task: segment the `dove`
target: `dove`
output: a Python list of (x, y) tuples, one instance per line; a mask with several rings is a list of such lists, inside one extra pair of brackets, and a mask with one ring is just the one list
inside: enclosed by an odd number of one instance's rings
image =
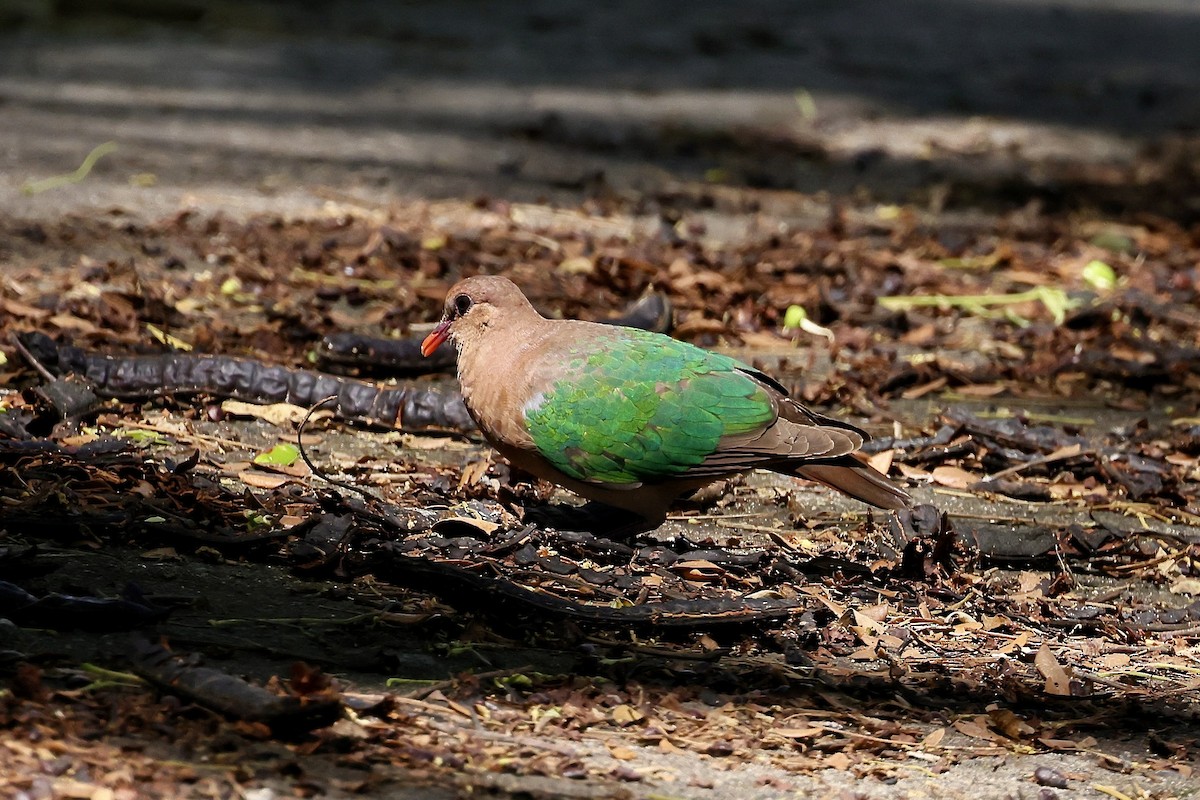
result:
[(758, 468), (820, 482), (883, 510), (900, 510), (912, 504), (910, 496), (855, 454), (869, 437), (857, 427), (813, 412), (788, 396), (787, 390), (773, 378), (737, 360), (658, 333), (583, 321), (546, 319), (536, 311), (515, 283), (501, 276), (468, 277), (449, 289), (442, 318), (421, 344), (426, 358), (449, 339), (457, 349), (458, 375), (465, 406), (488, 442), (513, 465), (592, 501), (632, 512), (642, 519), (642, 531), (661, 525), (675, 501), (713, 482)]

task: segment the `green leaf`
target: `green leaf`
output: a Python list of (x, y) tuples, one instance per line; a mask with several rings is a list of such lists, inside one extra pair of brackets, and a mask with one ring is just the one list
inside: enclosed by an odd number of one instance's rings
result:
[(1056, 325), (1061, 325), (1065, 320), (1067, 312), (1078, 305), (1078, 301), (1072, 301), (1062, 289), (1055, 287), (1037, 286), (1038, 298), (1044, 306), (1052, 315)]
[(113, 433), (123, 437), (137, 444), (152, 445), (150, 444), (163, 445), (168, 444), (169, 440), (161, 432), (136, 429), (122, 429)]
[(530, 689), (534, 686), (534, 681), (530, 676), (520, 673), (516, 673), (510, 675), (493, 678), (495, 685), (499, 688)]
[[(897, 312), (918, 307), (958, 308), (969, 314), (988, 316), (989, 309), (1036, 301), (1041, 303), (1052, 316), (1056, 324), (1062, 324), (1068, 311), (1078, 306), (1080, 301), (1070, 298), (1061, 288), (1039, 286), (1023, 292), (1007, 294), (983, 295), (931, 295), (878, 297), (875, 302), (883, 307)], [(1028, 324), (1028, 320), (1018, 317), (1012, 320), (1018, 324)]]
[(1115, 289), (1117, 282), (1117, 277), (1113, 268), (1108, 264), (1099, 260), (1092, 260), (1083, 269), (1082, 276), (1089, 286), (1098, 291), (1106, 292)]
[(253, 531), (271, 527), (274, 522), (272, 515), (262, 512), (258, 512), (244, 509), (243, 514), (247, 522), (247, 529)]
[(299, 450), (294, 444), (280, 443), (265, 453), (261, 453), (254, 457), (253, 463), (260, 465), (285, 467), (293, 465), (299, 457)]
[(1106, 230), (1098, 233), (1089, 240), (1089, 244), (1117, 253), (1130, 253), (1136, 249), (1136, 244), (1129, 236), (1116, 230)]

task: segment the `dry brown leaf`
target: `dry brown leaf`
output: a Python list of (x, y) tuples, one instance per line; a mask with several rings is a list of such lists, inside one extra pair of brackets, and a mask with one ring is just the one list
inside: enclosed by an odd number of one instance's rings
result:
[(659, 750), (663, 752), (677, 754), (685, 752), (685, 751), (672, 743), (665, 737), (658, 740), (657, 745)]
[(954, 623), (954, 629), (957, 634), (961, 635), (969, 632), (981, 630), (983, 628), (983, 624), (965, 612), (960, 611), (953, 614), (951, 619)]
[(999, 708), (989, 712), (992, 727), (1010, 739), (1017, 740), (1034, 733), (1035, 729), (1009, 709)]
[(621, 761), (628, 761), (636, 758), (636, 753), (629, 748), (621, 745), (615, 745), (610, 743), (608, 746), (609, 754), (614, 758)]
[(180, 556), (174, 547), (165, 546), (148, 550), (141, 553), (139, 557), (152, 560), (180, 560)]
[(267, 490), (272, 490), (288, 482), (291, 478), (277, 474), (271, 474), (254, 471), (244, 471), (238, 473), (238, 478), (250, 487)]
[(979, 477), (972, 474), (958, 467), (943, 465), (936, 468), (931, 472), (934, 483), (951, 488), (964, 489), (979, 481)]
[(1043, 643), (1036, 656), (1034, 664), (1038, 671), (1045, 679), (1044, 691), (1048, 694), (1060, 696), (1070, 696), (1070, 678), (1065, 670), (1053, 654), (1047, 644)]
[(59, 441), (62, 445), (70, 447), (76, 447), (90, 443), (99, 439), (97, 435), (84, 433), (82, 434), (64, 437)]
[(403, 434), (399, 439), (403, 449), (420, 450), (432, 450), (441, 451), (470, 449), (475, 446), (468, 442), (452, 439), (442, 436), (426, 436), (415, 434)]
[(891, 606), (886, 603), (879, 603), (855, 610), (856, 617), (864, 617), (876, 623), (884, 623), (891, 611)]
[(948, 384), (948, 377), (942, 376), (924, 384), (912, 387), (903, 391), (901, 397), (908, 400), (918, 399), (926, 395), (943, 388)]
[(43, 320), (52, 315), (52, 311), (32, 306), (9, 299), (0, 299), (0, 309), (10, 316), (35, 320)]
[(932, 731), (921, 740), (920, 746), (925, 749), (932, 749), (937, 747), (941, 743), (945, 736), (947, 731), (946, 727), (941, 727)]
[[(279, 403), (263, 405), (234, 400), (224, 400), (221, 405), (221, 409), (226, 413), (234, 416), (249, 417), (264, 420), (278, 427), (291, 427), (300, 423), (308, 412), (308, 409), (288, 403)], [(332, 417), (332, 411), (322, 410), (314, 413), (310, 420), (328, 418)]]
[(910, 330), (901, 336), (899, 341), (904, 344), (910, 345), (921, 346), (929, 344), (934, 341), (936, 333), (936, 327), (931, 321), (918, 326)]
[(79, 781), (69, 778), (60, 778), (54, 782), (55, 795), (61, 798), (68, 798), (72, 800), (91, 800), (95, 792), (100, 788), (92, 784)]
[(1194, 578), (1181, 578), (1170, 584), (1170, 591), (1177, 594), (1194, 595), (1200, 595), (1200, 579)]
[(841, 752), (835, 752), (824, 760), (823, 767), (845, 771), (853, 764), (850, 757)]
[(783, 737), (792, 739), (813, 738), (826, 733), (826, 729), (817, 727), (809, 727), (805, 728), (782, 728), (771, 730), (770, 733)]
[(896, 465), (902, 476), (909, 479), (921, 481), (927, 481), (931, 479), (931, 474), (927, 471), (920, 468), (909, 465), (899, 461)]
[(610, 719), (616, 724), (623, 727), (637, 722), (645, 718), (645, 715), (639, 710), (627, 704), (621, 704), (613, 708), (610, 712)]
[(999, 743), (1003, 741), (1002, 737), (982, 724), (973, 720), (958, 720), (953, 723), (954, 729), (963, 734), (971, 738), (984, 740), (990, 742)]
[(996, 383), (978, 384), (973, 384), (959, 387), (955, 390), (962, 395), (972, 397), (992, 397), (1003, 393), (1009, 389), (1009, 384), (1002, 382), (994, 382)]
[(885, 475), (889, 472), (896, 452), (893, 448), (876, 453), (868, 458), (868, 462), (870, 466)]
[(433, 524), (432, 529), (445, 536), (473, 536), (477, 538), (487, 538), (502, 526), (498, 523), (476, 517), (458, 516), (442, 518)]
[(49, 319), (49, 322), (61, 330), (72, 331), (84, 334), (95, 334), (100, 332), (99, 328), (91, 322), (69, 314), (61, 313), (55, 315)]
[(688, 560), (674, 563), (670, 566), (670, 570), (677, 573), (686, 580), (702, 582), (708, 582), (721, 579), (725, 574), (725, 570), (711, 561), (703, 560)]
[(1060, 739), (1045, 737), (1040, 737), (1036, 740), (1048, 749), (1059, 751), (1072, 751), (1080, 749), (1080, 745), (1076, 741), (1067, 739)]
[(458, 484), (459, 489), (473, 485), (479, 482), (486, 474), (492, 462), (488, 457), (470, 462), (463, 468)]
[(992, 631), (1011, 624), (1011, 622), (1007, 617), (1000, 615), (984, 615), (982, 622), (984, 631)]
[(1130, 655), (1126, 653), (1109, 653), (1101, 658), (1100, 663), (1103, 668), (1110, 670), (1119, 669), (1128, 666), (1131, 661)]

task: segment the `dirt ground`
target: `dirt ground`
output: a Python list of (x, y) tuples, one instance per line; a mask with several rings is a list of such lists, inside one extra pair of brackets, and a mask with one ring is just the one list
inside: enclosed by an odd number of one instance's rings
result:
[[(825, 3), (796, 14), (790, 3), (761, 0), (731, 13), (723, 3), (468, 3), (156, 4), (134, 20), (127, 5), (0, 2), (0, 275), (6, 410), (38, 419), (28, 432), (72, 448), (117, 438), (133, 449), (90, 456), (3, 452), (0, 579), (33, 594), (115, 598), (136, 590), (170, 615), (129, 631), (0, 621), (0, 787), (12, 797), (512, 797), (1179, 798), (1195, 796), (1200, 682), (1200, 383), (1200, 148), (1200, 14), (1184, 1)], [(595, 624), (529, 607), (502, 605), (376, 568), (380, 541), (420, 541), (360, 522), (383, 507), (417, 520), (485, 515), (503, 524), (462, 535), (493, 545), (526, 509), (571, 498), (514, 477), (472, 438), (322, 421), (308, 437), (317, 464), (377, 495), (362, 508), (303, 468), (266, 469), (253, 457), (296, 437), (294, 422), (226, 406), (212, 393), (125, 400), (55, 428), (7, 336), (30, 329), (100, 352), (162, 352), (148, 324), (200, 349), (306, 368), (321, 336), (338, 330), (419, 335), (454, 278), (477, 269), (512, 274), (547, 313), (603, 319), (654, 287), (676, 304), (675, 334), (763, 366), (812, 404), (867, 426), (885, 445), (875, 457), (922, 502), (946, 512), (960, 543), (950, 560), (909, 576), (887, 520), (818, 488), (756, 473), (635, 541), (683, 557), (608, 606), (690, 596), (765, 594), (808, 604), (785, 621), (671, 631)], [(293, 696), (325, 697), (306, 670), (322, 669), (349, 711), (332, 726), (298, 737), (149, 688), (127, 673), (136, 634)], [(1010, 295), (1035, 291), (1021, 304), (884, 307), (879, 297)], [(360, 520), (337, 554), (322, 553), (307, 521)], [(537, 558), (621, 570), (542, 537)], [(832, 331), (834, 341), (781, 328), (792, 304)], [(545, 597), (589, 599), (531, 565), (524, 575)], [(760, 574), (723, 557), (762, 553), (800, 572)], [(67, 182), (90, 151), (110, 140), (117, 147)]]

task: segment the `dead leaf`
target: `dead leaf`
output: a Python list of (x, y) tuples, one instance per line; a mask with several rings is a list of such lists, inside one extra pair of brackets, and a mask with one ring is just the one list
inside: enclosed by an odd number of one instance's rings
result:
[(0, 309), (10, 316), (35, 320), (43, 320), (51, 316), (52, 312), (46, 309), (39, 308), (22, 303), (9, 299), (2, 299), (0, 302)]
[(486, 475), (491, 463), (490, 458), (483, 458), (468, 463), (463, 469), (459, 480), (458, 487), (460, 489), (477, 484)]
[(579, 274), (587, 274), (595, 271), (595, 264), (591, 259), (584, 256), (577, 256), (565, 259), (558, 265), (557, 270), (562, 273), (570, 275)]
[(940, 745), (946, 734), (947, 729), (944, 727), (940, 727), (929, 733), (921, 740), (920, 745), (923, 749), (932, 749)]
[(165, 546), (144, 551), (139, 555), (143, 558), (153, 560), (181, 560), (178, 553), (173, 547)]
[(83, 334), (95, 334), (100, 332), (99, 328), (91, 322), (69, 314), (61, 313), (55, 315), (49, 319), (49, 322), (59, 329), (67, 331), (74, 331)]
[(813, 738), (826, 733), (826, 729), (817, 727), (809, 727), (805, 728), (783, 728), (771, 730), (771, 733), (782, 737), (794, 739)]
[(956, 390), (959, 394), (970, 397), (992, 397), (1003, 393), (1009, 389), (1009, 384), (1001, 382), (981, 384), (974, 384), (958, 387)]
[(845, 771), (851, 766), (852, 762), (849, 756), (842, 752), (835, 752), (824, 760), (823, 767)]
[(1200, 595), (1200, 579), (1194, 578), (1181, 578), (1170, 584), (1170, 591), (1177, 594), (1196, 595)]
[(948, 378), (943, 376), (927, 383), (904, 390), (901, 395), (904, 399), (911, 400), (918, 399), (926, 395), (943, 388), (948, 384)]
[(1036, 655), (1034, 664), (1038, 671), (1045, 679), (1044, 691), (1048, 694), (1060, 696), (1070, 696), (1070, 677), (1044, 642)]
[(1125, 653), (1111, 653), (1102, 657), (1100, 661), (1101, 665), (1106, 669), (1111, 670), (1119, 669), (1128, 666), (1131, 662), (1131, 658), (1129, 654)]
[(286, 476), (275, 474), (270, 474), (254, 471), (244, 471), (238, 473), (238, 478), (250, 487), (267, 490), (272, 490), (277, 488), (288, 482), (290, 478)]
[(896, 452), (893, 448), (876, 453), (867, 460), (870, 466), (885, 475), (889, 472)]
[(473, 517), (455, 516), (441, 519), (433, 524), (432, 530), (444, 536), (473, 536), (477, 538), (486, 539), (502, 526), (498, 523), (489, 520)]
[(1079, 743), (1073, 740), (1052, 738), (1048, 737), (1038, 737), (1037, 741), (1047, 748), (1057, 751), (1072, 751), (1080, 749)]
[(725, 570), (713, 562), (705, 560), (690, 560), (673, 563), (669, 568), (686, 580), (702, 582), (709, 582), (721, 579), (725, 574)]
[[(234, 400), (226, 400), (220, 405), (223, 411), (233, 416), (250, 417), (264, 420), (278, 427), (291, 427), (300, 423), (308, 412), (308, 409), (288, 403), (278, 403), (266, 405), (260, 405)], [(321, 410), (313, 414), (309, 421), (333, 417), (331, 411)]]
[(927, 481), (931, 479), (931, 474), (927, 471), (920, 468), (906, 464), (899, 461), (896, 465), (902, 476), (908, 479), (923, 481)]
[(1019, 740), (1034, 733), (1035, 729), (1009, 709), (1003, 708), (997, 708), (989, 712), (992, 727), (1010, 739)]
[(953, 723), (954, 729), (970, 738), (979, 739), (995, 743), (1001, 743), (1005, 740), (995, 732), (987, 728), (982, 724), (973, 720), (960, 720)]
[(610, 712), (610, 719), (616, 724), (623, 727), (633, 724), (645, 718), (645, 715), (637, 709), (627, 704), (621, 704), (613, 708)]
[(943, 465), (936, 468), (931, 472), (934, 483), (951, 488), (965, 489), (977, 482), (980, 478), (958, 467)]

